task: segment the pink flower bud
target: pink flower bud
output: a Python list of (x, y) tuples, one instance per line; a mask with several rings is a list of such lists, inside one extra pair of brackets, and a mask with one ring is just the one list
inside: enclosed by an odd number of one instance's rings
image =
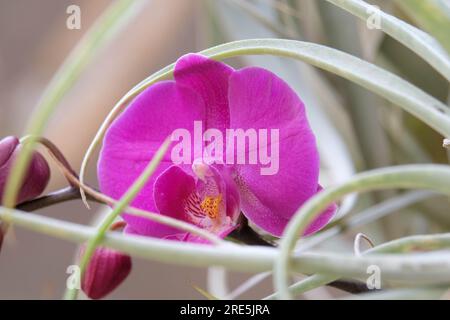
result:
[(1, 227), (1, 224), (0, 226), (0, 250), (1, 250), (3, 242), (4, 237), (4, 233)]
[[(115, 250), (103, 247), (98, 247), (92, 257), (89, 264), (83, 276), (81, 285), (83, 290), (90, 299), (100, 299), (102, 298), (111, 292), (123, 282), (130, 273), (132, 266), (131, 258), (130, 256)], [(82, 247), (80, 251), (81, 255), (84, 254), (85, 247)]]
[[(41, 194), (48, 184), (50, 177), (50, 170), (47, 162), (43, 156), (37, 152), (34, 152), (26, 175), (18, 196), (17, 204), (33, 199)], [(10, 136), (0, 140), (0, 203), (3, 195), (9, 174), (14, 164), (14, 160), (20, 152), (21, 148), (19, 140), (15, 137)]]

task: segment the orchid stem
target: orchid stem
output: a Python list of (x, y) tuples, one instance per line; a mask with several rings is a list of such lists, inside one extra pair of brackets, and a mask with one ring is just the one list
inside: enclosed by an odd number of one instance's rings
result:
[[(433, 249), (437, 250), (450, 248), (450, 233), (441, 235), (421, 236), (400, 239), (392, 242), (379, 253), (375, 254), (369, 254), (358, 257), (348, 254), (335, 253), (307, 252), (292, 257), (292, 270), (306, 274), (315, 272), (346, 277), (359, 277), (366, 274), (367, 266), (377, 264), (383, 272), (383, 279), (388, 280), (403, 280), (408, 279), (408, 283), (435, 284), (447, 283), (450, 275), (450, 254), (444, 251), (434, 254), (407, 254), (385, 253), (398, 246), (403, 247), (414, 245), (416, 249), (428, 248), (428, 243), (433, 243)], [(199, 245), (132, 235), (125, 235), (115, 232), (106, 232), (101, 241), (101, 245), (118, 250), (134, 256), (160, 262), (186, 266), (207, 267), (212, 265), (225, 267), (236, 271), (257, 273), (271, 270), (278, 258), (278, 249), (258, 246), (224, 245), (219, 250), (214, 246)], [(4, 217), (9, 209), (15, 211), (11, 218), (11, 222), (16, 226), (57, 238), (77, 243), (82, 243), (91, 238), (96, 234), (95, 228), (12, 209), (0, 207), (0, 218)]]
[[(78, 187), (67, 187), (62, 189), (61, 189), (43, 196), (23, 203), (16, 207), (18, 208), (16, 209), (28, 212), (34, 211), (48, 207), (54, 205), (62, 203), (69, 201), (80, 199), (80, 193)], [(95, 198), (89, 196), (90, 200), (97, 201)]]
[(229, 236), (231, 238), (239, 241), (248, 245), (258, 245), (262, 246), (275, 247), (276, 245), (266, 240), (258, 233), (250, 227), (248, 223), (248, 219), (246, 218), (242, 212), (241, 213), (238, 224), (240, 226), (232, 232)]
[[(30, 201), (23, 203), (17, 207), (18, 210), (30, 212), (45, 208), (54, 205), (69, 201), (82, 199), (81, 198), (80, 192), (78, 187), (67, 187)], [(264, 239), (247, 224), (244, 227), (239, 229), (239, 232), (233, 232), (229, 237), (239, 240), (248, 245), (261, 245), (274, 247), (274, 245)], [(338, 280), (327, 284), (328, 285), (352, 294), (366, 292), (368, 291), (364, 284), (356, 281), (350, 281)], [(94, 197), (92, 197), (87, 194), (89, 200), (101, 203)]]

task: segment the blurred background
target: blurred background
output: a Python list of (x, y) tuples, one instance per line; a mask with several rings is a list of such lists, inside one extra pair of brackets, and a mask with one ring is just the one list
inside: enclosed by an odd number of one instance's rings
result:
[[(138, 82), (186, 53), (198, 51), (228, 41), (249, 38), (288, 38), (324, 44), (363, 58), (401, 76), (443, 102), (449, 102), (449, 83), (412, 52), (377, 30), (368, 28), (365, 21), (361, 21), (322, 0), (148, 0), (120, 32), (100, 51), (73, 88), (63, 99), (44, 134), (61, 149), (74, 168), (79, 168), (85, 151), (104, 118), (119, 99)], [(318, 139), (322, 165), (321, 181), (326, 186), (344, 181), (357, 172), (367, 169), (407, 163), (448, 163), (448, 155), (442, 147), (442, 137), (398, 108), (358, 86), (299, 62), (271, 57), (250, 57), (228, 61), (232, 66), (257, 65), (268, 68), (290, 83), (307, 105), (308, 115)], [(20, 136), (40, 96), (54, 73), (86, 31), (112, 1), (108, 0), (14, 0), (0, 0), (0, 137), (8, 135)], [(73, 263), (76, 245), (16, 228), (6, 239), (0, 258), (0, 299), (27, 298), (49, 299), (61, 297), (65, 286), (67, 266)], [(133, 258), (133, 270), (127, 281), (108, 298), (137, 299), (169, 299), (204, 298), (194, 287), (215, 290), (207, 280), (208, 270), (164, 265)], [(450, 219), (447, 199), (435, 197), (418, 205), (397, 211), (385, 218), (357, 230), (350, 230), (334, 241), (323, 244), (318, 248), (349, 251), (356, 232), (365, 232), (376, 243), (412, 234), (450, 230)], [(88, 212), (79, 200), (45, 209), (42, 214), (84, 224), (92, 223), (102, 209), (96, 206)], [(341, 203), (340, 216), (354, 213), (399, 194), (395, 191), (359, 197), (349, 197)], [(368, 1), (420, 27), (426, 27), (424, 20), (400, 0)], [(81, 30), (70, 30), (66, 27), (67, 7), (74, 4), (81, 8)], [(270, 277), (239, 298), (260, 298), (270, 293), (272, 287)], [(303, 298), (328, 298), (340, 293), (333, 289), (319, 289), (310, 292)], [(64, 187), (66, 183), (54, 166), (49, 191)], [(249, 275), (232, 273), (228, 278), (228, 286), (233, 289)], [(89, 183), (96, 185), (95, 161), (92, 161), (87, 177)], [(209, 271), (210, 278), (222, 276), (220, 270)]]

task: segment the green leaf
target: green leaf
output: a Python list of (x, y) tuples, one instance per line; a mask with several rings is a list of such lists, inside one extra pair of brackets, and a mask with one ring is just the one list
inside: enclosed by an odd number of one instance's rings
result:
[[(247, 55), (270, 55), (296, 59), (333, 73), (358, 84), (390, 101), (421, 120), (446, 137), (450, 137), (450, 128), (449, 107), (403, 79), (379, 67), (353, 56), (325, 46), (301, 41), (276, 39), (251, 39), (227, 43), (199, 52), (215, 60)], [(83, 181), (85, 169), (95, 148), (101, 141), (108, 127), (134, 97), (153, 84), (161, 80), (171, 77), (173, 73), (174, 64), (171, 64), (145, 79), (128, 92), (114, 107), (105, 120), (88, 149), (82, 163), (80, 174), (80, 181)]]
[(435, 37), (446, 49), (450, 54), (450, 9), (449, 4), (441, 0), (395, 0), (396, 3), (423, 28)]
[[(444, 48), (440, 45), (438, 41), (423, 31), (399, 19), (380, 10), (374, 12), (374, 7), (361, 0), (325, 0), (366, 21), (370, 18), (375, 16), (379, 18), (381, 23), (380, 26), (383, 31), (410, 49), (430, 64), (448, 80), (450, 81), (450, 57)], [(442, 29), (442, 33), (447, 33), (447, 37), (450, 35), (448, 26), (447, 29)], [(410, 0), (397, 0), (400, 5)], [(427, 2), (423, 0), (411, 0), (419, 3)]]
[[(307, 65), (277, 57), (268, 57), (246, 56), (243, 60), (249, 65), (258, 65), (270, 70), (282, 78), (295, 90), (305, 103), (308, 117), (316, 137), (321, 160), (321, 164), (328, 179), (332, 184), (337, 184), (348, 180), (356, 171), (350, 152), (340, 131), (347, 130), (349, 137), (355, 134), (349, 127), (349, 121), (342, 121), (337, 117), (331, 118), (333, 114), (343, 115), (347, 111), (334, 98), (321, 100), (324, 96), (332, 94), (333, 88), (327, 85), (315, 69)], [(248, 14), (224, 1), (215, 2), (216, 15), (222, 23), (225, 32), (231, 40), (239, 40), (252, 37), (268, 37), (275, 36), (275, 32), (253, 19), (246, 19)], [(340, 207), (339, 214), (344, 215), (352, 209), (356, 201), (356, 196), (352, 195), (344, 200)], [(338, 124), (341, 130), (336, 129)], [(324, 100), (329, 104), (325, 105)]]
[(12, 208), (15, 204), (17, 194), (24, 177), (27, 166), (31, 158), (31, 155), (38, 138), (42, 133), (50, 117), (60, 101), (76, 82), (81, 74), (95, 55), (125, 24), (133, 15), (142, 4), (142, 1), (124, 0), (113, 2), (84, 36), (74, 49), (54, 76), (42, 96), (35, 111), (31, 117), (24, 134), (32, 136), (25, 144), (12, 169), (5, 190), (3, 200), (4, 205)]
[[(106, 215), (103, 220), (96, 229), (95, 237), (93, 237), (87, 242), (85, 251), (79, 262), (80, 272), (80, 276), (82, 276), (88, 265), (91, 258), (100, 242), (111, 225), (114, 221), (127, 207), (134, 199), (155, 171), (162, 160), (170, 145), (170, 140), (168, 137), (159, 148), (152, 159), (147, 165), (141, 174), (127, 190), (125, 194), (120, 199), (118, 203), (114, 206), (113, 210)], [(71, 289), (67, 288), (65, 295), (65, 299), (76, 299), (78, 290), (74, 288)]]
[[(352, 83), (342, 82), (339, 87), (346, 99), (347, 105), (353, 125), (355, 129), (357, 140), (365, 162), (364, 168), (373, 168), (385, 166), (391, 163), (391, 152), (387, 137), (379, 117), (380, 111), (376, 106), (380, 104), (380, 100), (375, 95)], [(329, 3), (318, 1), (318, 6), (319, 12), (323, 23), (327, 38), (332, 47), (359, 57), (364, 57), (363, 43), (361, 31), (358, 28), (359, 20), (355, 17), (349, 16), (346, 12)], [(348, 34), (355, 34), (350, 38)]]
[[(348, 54), (325, 46), (301, 41), (274, 39), (250, 39), (224, 44), (201, 52), (212, 58), (221, 59), (244, 55), (274, 55), (296, 59), (336, 74), (360, 85), (371, 91), (376, 93), (402, 108), (406, 111), (417, 117), (445, 136), (450, 136), (450, 125), (449, 110), (447, 106), (401, 78), (372, 64)], [(157, 80), (149, 78), (149, 84)]]
[[(450, 184), (449, 177), (445, 175), (446, 170), (450, 175), (449, 166), (445, 165), (411, 165), (384, 168), (365, 172), (357, 175), (348, 182), (339, 186), (326, 189), (316, 195), (306, 202), (297, 212), (290, 221), (284, 231), (279, 247), (279, 256), (274, 265), (274, 283), (276, 288), (279, 292), (281, 298), (291, 298), (287, 281), (289, 274), (291, 253), (299, 237), (310, 223), (330, 204), (346, 195), (357, 191), (362, 192), (399, 188), (409, 189), (420, 188), (443, 192), (443, 194), (450, 194)], [(322, 261), (323, 265), (321, 264), (316, 265), (316, 272), (321, 273), (319, 269), (330, 262)], [(351, 268), (347, 262), (342, 262), (346, 264), (346, 268)], [(386, 267), (382, 267), (383, 273), (386, 272)], [(406, 271), (405, 264), (401, 270)], [(338, 261), (333, 261), (335, 267)], [(339, 273), (331, 272), (330, 273), (341, 274)]]

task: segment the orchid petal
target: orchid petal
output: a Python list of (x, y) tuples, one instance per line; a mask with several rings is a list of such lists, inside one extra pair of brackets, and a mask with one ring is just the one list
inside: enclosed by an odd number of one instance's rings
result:
[[(243, 69), (234, 73), (230, 78), (229, 96), (230, 114), (230, 127), (243, 130), (254, 129), (258, 132), (262, 129), (267, 129), (268, 143), (266, 147), (260, 143), (258, 150), (259, 156), (263, 153), (270, 154), (271, 145), (278, 146), (279, 152), (278, 163), (278, 171), (271, 175), (262, 175), (262, 168), (266, 167), (259, 162), (255, 164), (236, 165), (237, 175), (236, 181), (240, 190), (243, 212), (251, 221), (266, 231), (276, 236), (280, 236), (288, 221), (299, 207), (315, 193), (318, 185), (319, 163), (319, 157), (314, 136), (307, 121), (304, 104), (292, 89), (281, 79), (269, 71), (259, 68), (252, 67)], [(279, 139), (271, 142), (270, 131), (279, 131)], [(247, 147), (244, 151), (248, 162), (250, 153), (255, 151)]]
[(228, 127), (229, 123), (228, 92), (228, 84), (230, 75), (233, 73), (233, 69), (227, 65), (221, 62), (212, 60), (198, 54), (188, 54), (178, 59), (174, 72), (174, 77), (177, 83), (189, 87), (198, 93), (204, 100), (206, 107), (206, 120), (205, 127), (217, 129), (223, 132)]
[[(316, 233), (318, 231), (328, 224), (328, 223), (336, 213), (338, 206), (334, 203), (333, 203), (324, 211), (317, 217), (313, 220), (306, 229), (303, 235), (306, 236)], [(317, 193), (324, 189), (319, 184), (318, 188)]]
[[(185, 203), (189, 196), (196, 190), (195, 179), (178, 166), (171, 166), (161, 174), (155, 182), (154, 189), (154, 197), (157, 208), (161, 214), (182, 220), (186, 220), (185, 209)], [(177, 229), (174, 233), (180, 232)]]
[[(98, 166), (98, 177), (101, 191), (115, 199), (120, 199), (128, 189), (139, 176), (152, 158), (164, 139), (171, 135), (177, 129), (182, 128), (192, 132), (195, 121), (202, 121), (204, 117), (204, 104), (202, 100), (197, 94), (187, 87), (179, 86), (174, 81), (165, 81), (153, 85), (138, 96), (121, 116), (110, 127), (105, 137)], [(156, 211), (153, 196), (153, 185), (159, 174), (172, 165), (171, 156), (171, 146), (152, 177), (130, 205), (149, 211)], [(164, 236), (168, 230), (155, 229), (153, 224), (144, 218), (124, 214), (124, 218), (131, 227), (142, 234), (158, 234), (157, 230), (161, 231), (160, 236)]]

